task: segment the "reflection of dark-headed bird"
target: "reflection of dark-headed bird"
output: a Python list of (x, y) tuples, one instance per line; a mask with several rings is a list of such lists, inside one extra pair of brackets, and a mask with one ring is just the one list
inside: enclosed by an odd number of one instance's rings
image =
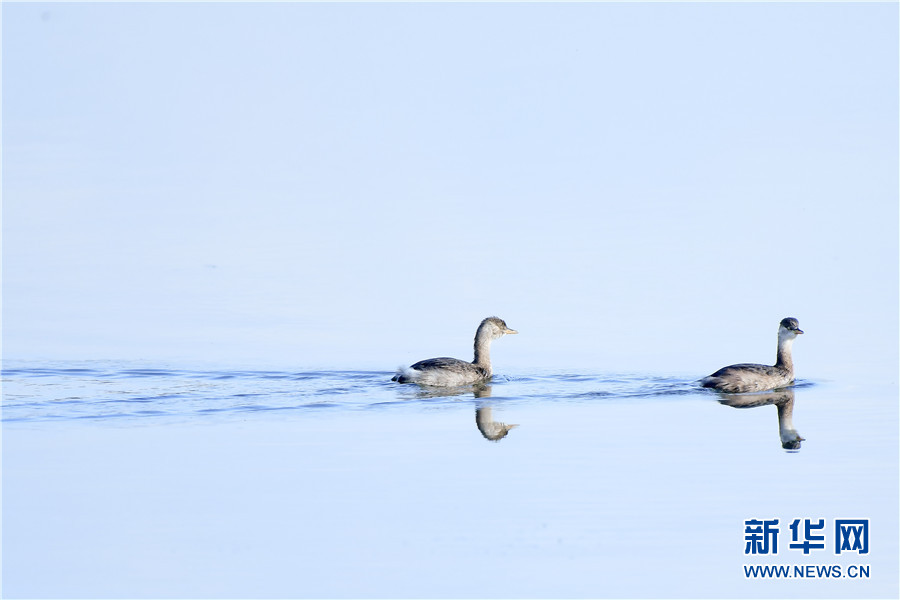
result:
[(509, 431), (519, 425), (511, 424), (509, 425), (493, 420), (492, 414), (492, 410), (490, 406), (483, 406), (476, 409), (476, 423), (479, 430), (484, 437), (491, 441), (498, 441), (508, 435)]
[(711, 388), (730, 393), (750, 392), (777, 389), (791, 384), (794, 380), (794, 375), (791, 350), (794, 339), (803, 333), (796, 318), (785, 318), (780, 323), (778, 333), (777, 363), (773, 366), (757, 364), (737, 364), (725, 367), (704, 378), (700, 382), (703, 387)]
[(460, 386), (490, 380), (492, 373), (490, 358), (490, 345), (492, 341), (508, 334), (519, 333), (509, 328), (503, 320), (496, 317), (490, 317), (483, 320), (477, 329), (474, 345), (474, 361), (470, 363), (458, 359), (443, 357), (424, 360), (399, 370), (392, 380), (402, 383), (414, 383), (433, 386)]
[(719, 403), (736, 408), (750, 408), (773, 404), (777, 407), (779, 426), (779, 433), (783, 449), (789, 450), (799, 450), (804, 440), (793, 426), (792, 419), (792, 414), (794, 403), (794, 390), (789, 388), (778, 392), (759, 394), (727, 394), (722, 396)]
[(783, 449), (791, 450), (799, 450), (801, 446), (801, 442), (804, 440), (793, 426), (792, 422), (793, 400), (789, 402), (777, 404), (779, 423), (779, 431)]

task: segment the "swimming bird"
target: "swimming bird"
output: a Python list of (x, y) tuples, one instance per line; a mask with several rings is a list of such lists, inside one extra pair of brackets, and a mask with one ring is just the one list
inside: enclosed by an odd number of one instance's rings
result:
[(468, 362), (453, 358), (443, 357), (424, 360), (399, 370), (392, 380), (402, 383), (415, 383), (432, 386), (453, 386), (466, 385), (489, 380), (492, 375), (490, 356), (490, 345), (492, 341), (508, 334), (517, 334), (518, 332), (509, 328), (502, 319), (495, 317), (488, 317), (481, 322), (476, 332), (474, 343), (474, 361)]
[(797, 319), (789, 317), (781, 320), (778, 331), (777, 359), (774, 366), (755, 364), (737, 364), (725, 367), (699, 381), (703, 387), (712, 388), (729, 393), (737, 393), (770, 390), (780, 388), (791, 384), (794, 380), (794, 373), (791, 352), (793, 341), (799, 335), (804, 333), (799, 327)]

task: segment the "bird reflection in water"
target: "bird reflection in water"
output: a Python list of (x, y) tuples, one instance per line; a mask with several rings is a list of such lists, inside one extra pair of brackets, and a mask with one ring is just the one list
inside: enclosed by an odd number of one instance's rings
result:
[(429, 399), (451, 397), (458, 396), (462, 397), (471, 394), (477, 399), (485, 398), (491, 396), (491, 385), (487, 383), (478, 383), (474, 384), (448, 387), (430, 386), (423, 385), (407, 388), (401, 396), (402, 397), (420, 399)]
[(493, 420), (492, 409), (490, 403), (481, 403), (476, 409), (476, 423), (479, 430), (485, 439), (496, 442), (507, 436), (511, 429), (518, 427), (518, 424), (508, 424)]
[[(488, 383), (478, 383), (471, 385), (450, 387), (418, 386), (412, 395), (417, 399), (426, 399), (459, 396), (464, 397), (470, 394), (480, 401), (491, 397), (493, 387)], [(477, 428), (484, 438), (490, 441), (496, 442), (507, 436), (510, 430), (519, 426), (518, 424), (506, 424), (493, 419), (491, 403), (482, 401), (477, 404), (475, 414)]]
[(739, 394), (720, 394), (719, 403), (736, 408), (751, 408), (774, 404), (777, 410), (781, 443), (784, 449), (790, 451), (799, 451), (801, 444), (804, 440), (793, 426), (792, 417), (794, 402), (794, 391), (791, 387), (786, 389), (763, 393)]

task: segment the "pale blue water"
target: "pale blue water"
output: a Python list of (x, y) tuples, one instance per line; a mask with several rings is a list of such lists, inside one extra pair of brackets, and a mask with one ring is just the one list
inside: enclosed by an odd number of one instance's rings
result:
[[(558, 372), (502, 373), (483, 389), (431, 390), (390, 382), (390, 372), (179, 369), (166, 365), (108, 362), (52, 363), (6, 361), (3, 376), (4, 597), (784, 597), (885, 597), (897, 594), (897, 384), (849, 380), (799, 380), (793, 391), (793, 426), (805, 439), (798, 452), (781, 448), (777, 407), (769, 404), (738, 410), (723, 403), (728, 398), (696, 386), (696, 377), (647, 373)], [(869, 519), (871, 547), (867, 555), (789, 549), (791, 520)], [(742, 565), (868, 565), (869, 578), (762, 580), (745, 578)], [(769, 556), (745, 555), (744, 520), (779, 518), (781, 551)], [(517, 425), (497, 440), (488, 440), (491, 424)]]
[(391, 381), (392, 372), (364, 371), (327, 371), (185, 370), (131, 366), (112, 363), (92, 362), (81, 365), (37, 366), (27, 363), (8, 363), (4, 371), (5, 396), (3, 418), (5, 422), (63, 421), (74, 420), (115, 420), (136, 425), (147, 424), (147, 419), (184, 420), (207, 417), (227, 420), (276, 411), (285, 413), (281, 419), (319, 410), (374, 410), (391, 407), (413, 410), (441, 405), (457, 405), (462, 402), (488, 399), (507, 403), (527, 401), (552, 402), (580, 402), (697, 394), (710, 398), (710, 392), (701, 388), (691, 379), (630, 374), (597, 374), (577, 372), (522, 376), (497, 375), (489, 385), (476, 387), (441, 388), (400, 385)]
[[(545, 3), (109, 2), (55, 3), (3, 2), (2, 9), (2, 348), (3, 362), (2, 596), (86, 598), (335, 597), (898, 597), (898, 275), (898, 3), (606, 2)], [(789, 397), (724, 398), (696, 387), (697, 379), (728, 363), (774, 361), (777, 322), (794, 315), (807, 333), (794, 349), (800, 382), (793, 392), (791, 425), (806, 441), (786, 451), (781, 438)], [(390, 383), (388, 369), (433, 356), (471, 357), (474, 328), (493, 313), (522, 333), (497, 342), (491, 387), (440, 393)], [(788, 548), (793, 520), (868, 519), (870, 552), (837, 555), (830, 544), (807, 555)], [(742, 565), (852, 566), (869, 565), (868, 578), (747, 579)], [(768, 556), (745, 555), (745, 521), (779, 519), (779, 552)]]

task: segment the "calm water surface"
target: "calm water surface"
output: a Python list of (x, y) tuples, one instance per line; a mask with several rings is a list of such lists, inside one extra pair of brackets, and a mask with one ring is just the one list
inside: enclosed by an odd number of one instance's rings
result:
[[(698, 388), (695, 377), (579, 372), (505, 373), (486, 386), (432, 390), (390, 382), (390, 372), (197, 370), (111, 362), (53, 364), (6, 361), (3, 373), (3, 576), (5, 597), (786, 597), (897, 597), (897, 383), (854, 380), (802, 380), (785, 393), (727, 396)], [(870, 551), (867, 555), (789, 550), (790, 522), (796, 519), (870, 519)], [(869, 579), (750, 580), (744, 576), (742, 565), (869, 565)], [(781, 521), (780, 552), (772, 557), (745, 555), (744, 520), (757, 518)], [(783, 448), (785, 430), (805, 439)]]

